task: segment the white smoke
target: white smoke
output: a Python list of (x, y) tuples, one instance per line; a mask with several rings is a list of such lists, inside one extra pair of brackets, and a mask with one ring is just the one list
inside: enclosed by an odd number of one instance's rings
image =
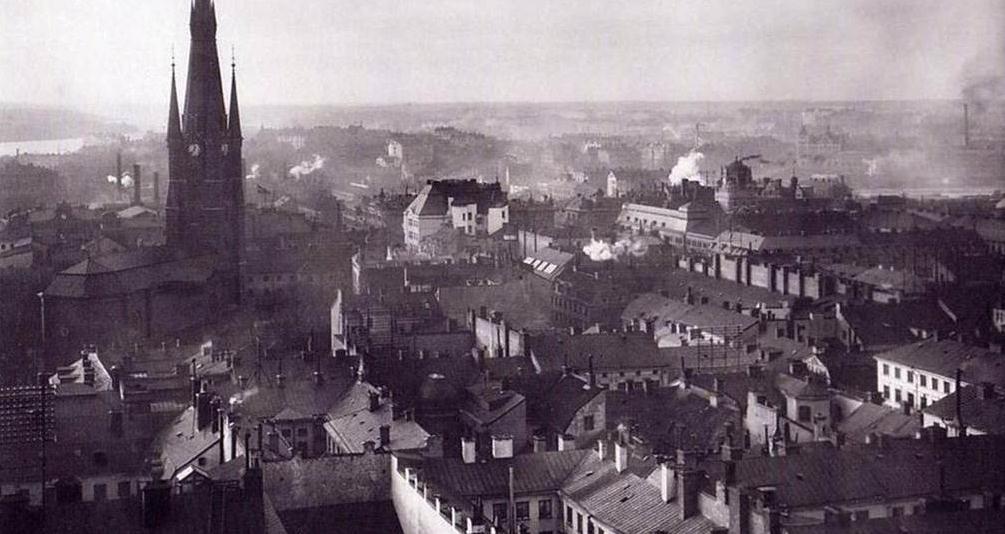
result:
[(289, 175), (299, 179), (306, 175), (308, 175), (323, 168), (326, 160), (318, 154), (314, 154), (313, 159), (309, 161), (304, 161), (290, 170)]
[(626, 255), (637, 257), (645, 256), (648, 246), (644, 241), (633, 238), (623, 238), (613, 243), (609, 243), (605, 241), (593, 238), (590, 243), (583, 248), (583, 252), (592, 260), (601, 262), (605, 261), (616, 260)]
[(929, 163), (925, 153), (919, 150), (895, 150), (885, 154), (869, 159), (862, 160), (866, 167), (866, 175), (870, 177), (889, 176), (903, 176), (916, 173), (918, 168), (925, 168)]
[(252, 165), (250, 172), (246, 177), (247, 180), (256, 180), (259, 178), (260, 164), (256, 163)]
[(681, 184), (683, 180), (687, 180), (696, 181), (703, 184), (703, 179), (700, 173), (700, 165), (705, 156), (700, 152), (693, 150), (686, 155), (679, 157), (668, 178), (671, 184), (675, 186)]
[[(125, 188), (132, 187), (133, 183), (133, 178), (128, 174), (124, 174), (121, 179), (121, 186)], [(110, 184), (118, 184), (119, 180), (116, 176), (112, 175), (108, 175), (106, 179)]]

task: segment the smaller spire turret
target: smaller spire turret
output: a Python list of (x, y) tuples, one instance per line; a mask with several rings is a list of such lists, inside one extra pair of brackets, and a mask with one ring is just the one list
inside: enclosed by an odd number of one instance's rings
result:
[(241, 139), (242, 135), (236, 80), (236, 61), (234, 58), (233, 48), (232, 51), (232, 81), (229, 114), (229, 120), (228, 131), (231, 138), (236, 139)]
[(182, 137), (182, 131), (177, 92), (176, 82), (174, 54), (172, 52), (171, 73), (171, 89), (168, 131), (167, 133), (169, 141), (174, 140), (180, 140)]

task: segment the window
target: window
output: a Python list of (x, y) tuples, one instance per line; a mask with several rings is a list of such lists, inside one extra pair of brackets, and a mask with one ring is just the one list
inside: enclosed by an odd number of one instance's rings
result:
[(939, 387), (939, 383), (938, 379), (933, 377), (931, 381), (931, 386), (933, 390), (938, 391)]
[(901, 371), (899, 367), (894, 367), (894, 376), (896, 379), (900, 379), (901, 377)]
[(890, 516), (893, 517), (899, 517), (903, 515), (903, 508), (898, 506), (896, 507), (892, 507), (890, 511)]
[(516, 520), (527, 520), (530, 518), (529, 505), (529, 501), (519, 501), (515, 503), (516, 515)]
[(583, 426), (585, 431), (590, 431), (594, 430), (594, 415), (588, 415), (583, 417)]
[(538, 501), (538, 519), (548, 519), (552, 518), (552, 501), (549, 499), (542, 499)]
[(573, 525), (573, 512), (570, 506), (566, 505), (566, 523), (571, 526)]
[(499, 523), (506, 521), (508, 517), (507, 511), (508, 507), (508, 503), (502, 502), (504, 503), (497, 503), (493, 504), (493, 517), (496, 522)]
[(107, 488), (106, 484), (102, 483), (97, 483), (93, 485), (93, 496), (95, 501), (103, 501), (107, 500)]
[(926, 395), (922, 395), (921, 398), (921, 405), (920, 405), (922, 409), (926, 408), (928, 404), (928, 400)]
[(883, 396), (886, 400), (890, 398), (890, 387), (884, 384), (883, 389)]
[(297, 435), (302, 437), (307, 436), (308, 432), (307, 428), (298, 428), (297, 431)]
[(907, 394), (907, 404), (913, 407), (915, 404), (915, 398), (913, 393), (909, 392)]
[(909, 383), (913, 383), (914, 381), (914, 375), (913, 371), (909, 371), (911, 370), (907, 371), (907, 380)]
[(919, 378), (919, 382), (921, 387), (926, 387), (927, 385), (927, 376), (919, 373), (918, 378)]
[(127, 498), (131, 496), (131, 482), (128, 481), (118, 482), (117, 492), (119, 498)]
[(896, 390), (895, 388), (895, 401), (899, 404), (902, 400), (902, 393), (901, 391), (898, 387)]
[(943, 387), (944, 393), (949, 394), (950, 392), (950, 383), (944, 379), (943, 383)]
[(867, 521), (869, 518), (869, 510), (861, 510), (854, 513), (854, 521), (858, 522), (861, 521)]
[(583, 532), (583, 516), (582, 514), (577, 512), (576, 517), (576, 531), (582, 534)]
[(811, 420), (811, 407), (807, 406), (798, 406), (798, 420), (802, 422), (806, 422)]

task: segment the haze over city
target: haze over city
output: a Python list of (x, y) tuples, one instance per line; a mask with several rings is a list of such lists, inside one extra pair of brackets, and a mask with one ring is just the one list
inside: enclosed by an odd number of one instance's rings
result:
[(0, 0), (0, 533), (302, 534), (1005, 534), (1005, 0), (529, 1)]
[[(972, 77), (1002, 73), (1005, 63), (1005, 4), (1000, 0), (937, 1), (799, 0), (689, 2), (660, 0), (630, 2), (501, 0), (431, 2), (299, 0), (293, 4), (268, 0), (220, 3), (219, 14), (230, 22), (220, 30), (219, 47), (226, 64), (234, 47), (242, 79), (249, 81), (244, 100), (250, 105), (382, 104), (412, 102), (572, 101), (871, 100), (956, 99)], [(69, 107), (116, 116), (124, 106), (164, 106), (173, 44), (181, 72), (185, 72), (187, 17), (178, 0), (144, 0), (142, 9), (124, 9), (122, 1), (4, 0), (0, 36), (0, 73), (32, 73), (26, 78), (5, 75), (0, 82), (0, 101)]]

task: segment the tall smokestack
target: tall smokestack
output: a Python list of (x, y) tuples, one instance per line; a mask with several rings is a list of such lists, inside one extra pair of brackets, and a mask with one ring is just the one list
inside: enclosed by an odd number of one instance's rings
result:
[(969, 112), (969, 107), (967, 103), (963, 103), (964, 127), (964, 147), (969, 149), (970, 145), (970, 135)]
[(159, 208), (160, 204), (160, 193), (159, 176), (159, 172), (154, 171), (153, 176), (153, 202), (155, 208)]
[(116, 157), (116, 175), (115, 173), (117, 187), (121, 190), (122, 184), (122, 175), (123, 177), (122, 168), (122, 155), (120, 151)]
[(132, 205), (137, 206), (142, 205), (141, 184), (141, 167), (138, 163), (133, 165), (133, 194)]

